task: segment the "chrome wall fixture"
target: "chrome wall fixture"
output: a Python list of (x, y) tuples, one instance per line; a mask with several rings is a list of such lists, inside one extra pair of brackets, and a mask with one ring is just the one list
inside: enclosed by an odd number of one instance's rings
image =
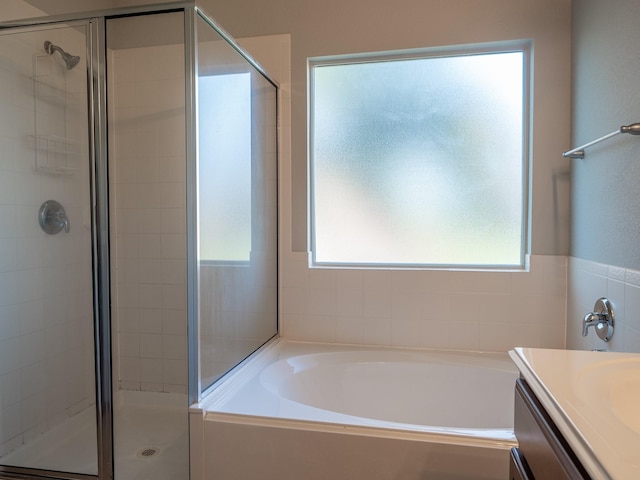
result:
[(640, 135), (640, 123), (634, 123), (627, 126), (621, 126), (619, 129), (612, 132), (597, 139), (563, 153), (563, 157), (583, 159), (585, 155), (585, 149), (619, 134), (624, 133), (635, 135)]
[(583, 322), (582, 336), (587, 336), (589, 327), (594, 327), (599, 338), (608, 343), (613, 334), (614, 328), (614, 313), (612, 304), (608, 299), (603, 297), (597, 300), (594, 307), (594, 311), (585, 315)]
[(64, 208), (60, 203), (54, 200), (48, 200), (43, 203), (39, 209), (38, 218), (40, 226), (45, 233), (52, 235), (59, 233), (64, 229), (65, 233), (69, 233), (70, 229), (70, 223)]
[(76, 66), (80, 61), (80, 57), (72, 55), (65, 51), (60, 47), (53, 44), (49, 41), (44, 41), (44, 48), (45, 52), (49, 55), (53, 55), (54, 52), (59, 52), (66, 66), (67, 70), (70, 70)]

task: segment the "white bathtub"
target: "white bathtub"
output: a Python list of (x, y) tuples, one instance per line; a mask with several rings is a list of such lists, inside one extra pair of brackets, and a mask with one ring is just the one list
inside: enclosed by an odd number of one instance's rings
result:
[(513, 389), (517, 371), (505, 354), (492, 354), (372, 348), (301, 343), (280, 340), (269, 346), (223, 382), (200, 404), (191, 409), (192, 480), (229, 479), (403, 479), (446, 478), (504, 479), (508, 477), (508, 451), (515, 443), (513, 432)]

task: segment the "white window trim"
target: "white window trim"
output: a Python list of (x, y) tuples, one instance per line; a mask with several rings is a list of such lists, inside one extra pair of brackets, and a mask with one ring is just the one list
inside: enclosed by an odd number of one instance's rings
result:
[[(310, 268), (394, 269), (476, 271), (502, 271), (507, 272), (528, 271), (531, 252), (531, 187), (530, 183), (532, 164), (533, 108), (533, 41), (529, 39), (447, 46), (405, 50), (313, 57), (307, 58), (307, 154), (308, 176), (308, 209), (307, 214), (311, 253), (310, 258)], [(316, 262), (314, 186), (313, 135), (314, 128), (313, 121), (314, 91), (313, 84), (315, 66), (356, 64), (357, 63), (378, 62), (418, 58), (431, 58), (502, 53), (523, 52), (523, 91), (522, 200), (522, 220), (520, 262), (516, 264), (431, 264), (409, 263), (366, 263)]]

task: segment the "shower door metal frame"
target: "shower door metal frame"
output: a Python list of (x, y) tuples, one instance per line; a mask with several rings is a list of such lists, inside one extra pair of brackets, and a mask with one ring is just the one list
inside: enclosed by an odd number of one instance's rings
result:
[(94, 27), (91, 31), (91, 81), (90, 98), (92, 129), (90, 133), (90, 141), (93, 147), (93, 189), (92, 221), (94, 244), (94, 272), (95, 278), (94, 309), (97, 319), (95, 326), (96, 395), (98, 408), (97, 429), (98, 457), (98, 478), (102, 480), (113, 480), (114, 474), (112, 364), (110, 260), (109, 182), (108, 169), (107, 109), (106, 52), (106, 22), (104, 16), (92, 18)]
[[(196, 404), (216, 388), (216, 381), (203, 390), (200, 372), (199, 297), (199, 234), (198, 229), (199, 209), (199, 157), (198, 146), (199, 142), (198, 113), (198, 34), (197, 19), (201, 20), (237, 53), (266, 80), (276, 89), (276, 113), (278, 117), (280, 88), (279, 83), (222, 27), (202, 8), (196, 5), (185, 9), (185, 59), (186, 113), (187, 166), (186, 170), (187, 188), (187, 302), (188, 316), (187, 320), (188, 336), (188, 392), (190, 405)], [(279, 152), (279, 122), (276, 131), (276, 179), (277, 175)], [(263, 345), (279, 335), (279, 324), (276, 319), (276, 333), (264, 341)], [(276, 246), (276, 264), (279, 264), (279, 250)], [(276, 193), (276, 210), (278, 210), (279, 197)], [(279, 226), (276, 225), (276, 234), (279, 238)], [(249, 353), (245, 360), (252, 355), (255, 351)], [(278, 223), (278, 214), (276, 214), (276, 224)], [(277, 239), (275, 245), (280, 245)]]
[(108, 167), (106, 129), (105, 23), (104, 17), (91, 17), (77, 15), (69, 17), (55, 16), (0, 23), (0, 34), (9, 34), (19, 31), (38, 31), (40, 27), (59, 25), (70, 28), (82, 26), (86, 29), (87, 101), (88, 143), (90, 181), (93, 302), (93, 314), (97, 439), (97, 475), (13, 466), (0, 465), (0, 476), (5, 478), (30, 479), (92, 480), (97, 478), (101, 480), (113, 480), (113, 450), (111, 360), (109, 249), (108, 186)]
[(87, 25), (87, 79), (89, 138), (89, 158), (91, 165), (91, 213), (93, 272), (95, 365), (98, 475), (50, 471), (31, 468), (0, 466), (0, 478), (75, 480), (114, 480), (113, 411), (110, 271), (108, 150), (107, 131), (106, 24), (107, 19), (152, 14), (183, 12), (184, 16), (185, 90), (185, 106), (187, 233), (187, 332), (188, 397), (190, 406), (199, 401), (202, 393), (200, 386), (198, 318), (199, 310), (198, 287), (198, 214), (197, 210), (198, 180), (197, 123), (197, 18), (201, 19), (219, 35), (268, 81), (276, 88), (276, 112), (279, 99), (279, 84), (232, 37), (192, 0), (151, 5), (144, 5), (100, 11), (74, 13), (0, 22), (0, 32), (50, 25)]
[[(97, 438), (97, 475), (55, 471), (25, 467), (0, 465), (0, 478), (15, 479), (98, 480), (114, 480), (114, 472), (112, 366), (109, 220), (109, 196), (107, 118), (106, 41), (106, 19), (141, 15), (183, 12), (185, 19), (184, 38), (187, 70), (195, 62), (194, 29), (194, 2), (177, 2), (156, 5), (129, 7), (105, 11), (85, 12), (0, 22), (0, 34), (54, 25), (75, 26), (83, 25), (87, 30), (86, 48), (87, 78), (88, 137), (90, 169), (93, 284), (94, 344)], [(188, 352), (189, 386), (189, 400), (194, 399), (194, 392), (199, 392), (197, 383), (192, 385), (191, 380), (198, 377), (197, 350)], [(195, 94), (191, 86), (195, 86), (194, 74), (186, 70), (186, 113), (192, 116)], [(190, 349), (194, 338), (197, 346), (197, 308), (195, 320), (189, 318), (188, 322)], [(190, 159), (196, 155), (194, 146), (188, 146), (186, 150), (188, 170), (196, 163)], [(187, 117), (186, 133), (188, 138), (195, 138), (194, 120)], [(190, 299), (189, 305), (197, 304), (197, 299)], [(188, 258), (192, 258), (196, 251), (190, 251)]]

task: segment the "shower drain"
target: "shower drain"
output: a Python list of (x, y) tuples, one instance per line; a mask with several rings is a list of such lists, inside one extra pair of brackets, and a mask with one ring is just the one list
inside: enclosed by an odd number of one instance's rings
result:
[(158, 449), (153, 447), (149, 448), (146, 448), (142, 449), (137, 452), (137, 457), (146, 458), (154, 456), (158, 451)]

